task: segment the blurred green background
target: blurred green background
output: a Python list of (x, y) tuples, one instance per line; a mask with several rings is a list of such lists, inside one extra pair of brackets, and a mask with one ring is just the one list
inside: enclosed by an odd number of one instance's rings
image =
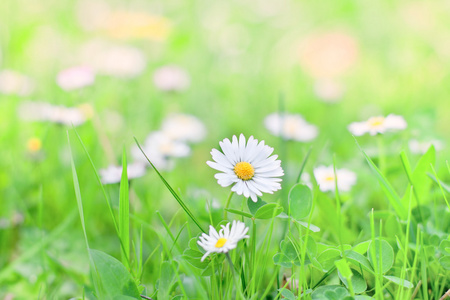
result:
[[(352, 198), (362, 208), (382, 206), (377, 199), (367, 197), (373, 189), (369, 172), (347, 127), (352, 122), (365, 120), (372, 116), (393, 114), (402, 115), (408, 123), (407, 131), (386, 136), (385, 142), (390, 174), (398, 174), (399, 150), (408, 148), (410, 139), (425, 141), (436, 139), (444, 142), (444, 148), (438, 155), (438, 170), (449, 153), (446, 145), (450, 137), (450, 1), (288, 1), (247, 0), (243, 1), (50, 1), (2, 0), (0, 4), (0, 71), (13, 71), (25, 76), (29, 83), (0, 76), (0, 139), (2, 144), (0, 162), (0, 270), (0, 297), (8, 292), (21, 297), (36, 295), (42, 289), (59, 297), (81, 295), (80, 283), (86, 282), (88, 265), (79, 220), (75, 219), (50, 243), (23, 258), (25, 254), (77, 211), (72, 179), (67, 129), (81, 186), (89, 237), (93, 248), (114, 254), (118, 254), (117, 238), (93, 171), (81, 145), (70, 126), (23, 120), (18, 113), (23, 102), (36, 101), (72, 107), (88, 103), (92, 113), (89, 120), (76, 128), (97, 168), (120, 163), (122, 150), (131, 151), (135, 137), (143, 143), (148, 133), (158, 129), (166, 116), (174, 112), (192, 114), (204, 123), (208, 132), (205, 140), (192, 146), (191, 157), (177, 159), (175, 169), (163, 174), (207, 223), (204, 198), (226, 200), (228, 190), (218, 186), (206, 161), (211, 159), (209, 153), (223, 139), (242, 133), (265, 141), (279, 154), (286, 172), (284, 183), (289, 187), (295, 180), (300, 164), (311, 144), (313, 149), (306, 171), (318, 164), (331, 164), (335, 154), (338, 166), (358, 171), (358, 186)], [(155, 211), (159, 210), (169, 220), (178, 212), (181, 225), (186, 219), (154, 173), (149, 171), (145, 176), (132, 182), (132, 210), (137, 218), (155, 226)], [(279, 110), (299, 114), (319, 128), (319, 136), (311, 143), (283, 142), (264, 127), (264, 117)], [(95, 82), (89, 86), (67, 91), (57, 84), (56, 78), (62, 70), (80, 65), (96, 67)], [(170, 91), (159, 89), (154, 80), (155, 73), (161, 66), (177, 66), (188, 74), (189, 87)], [(125, 47), (124, 52), (109, 59), (117, 65), (115, 73), (97, 69), (104, 56), (94, 51), (114, 46)], [(145, 252), (150, 253), (159, 242), (149, 228), (145, 233)], [(365, 136), (358, 139), (369, 154), (377, 147), (374, 137)], [(109, 185), (106, 190), (117, 205), (118, 185)], [(38, 138), (43, 145), (37, 152), (29, 148), (29, 140)], [(266, 201), (276, 200), (287, 190), (267, 197)], [(406, 184), (406, 178), (400, 177), (394, 183), (397, 187)], [(150, 261), (146, 278), (152, 278)], [(11, 269), (5, 268), (18, 259)], [(418, 155), (409, 153), (415, 161)]]

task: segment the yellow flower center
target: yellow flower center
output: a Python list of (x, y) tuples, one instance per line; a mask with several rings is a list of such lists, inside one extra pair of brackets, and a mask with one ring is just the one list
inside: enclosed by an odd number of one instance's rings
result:
[(248, 180), (252, 179), (255, 173), (253, 166), (250, 163), (246, 162), (240, 162), (236, 164), (234, 168), (234, 171), (238, 178), (245, 181)]
[(40, 139), (36, 138), (30, 138), (32, 139), (28, 140), (27, 147), (30, 152), (36, 152), (40, 150), (42, 146)]
[(325, 176), (325, 181), (330, 182), (330, 181), (334, 181), (334, 176), (327, 176), (326, 178)]
[(227, 239), (225, 238), (219, 238), (216, 244), (215, 245), (216, 248), (220, 248), (224, 246), (227, 241)]
[(383, 117), (373, 117), (368, 120), (368, 122), (369, 126), (373, 128), (376, 127), (382, 126), (384, 124), (385, 118)]

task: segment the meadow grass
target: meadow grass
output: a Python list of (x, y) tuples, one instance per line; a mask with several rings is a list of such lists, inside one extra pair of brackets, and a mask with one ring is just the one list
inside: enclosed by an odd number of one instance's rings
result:
[[(0, 76), (0, 200), (0, 299), (384, 299), (445, 299), (450, 296), (450, 167), (447, 159), (450, 123), (448, 93), (450, 60), (448, 54), (448, 5), (443, 1), (426, 2), (384, 1), (369, 4), (343, 0), (329, 2), (279, 1), (268, 8), (264, 1), (233, 1), (226, 3), (199, 1), (157, 3), (112, 1), (97, 2), (110, 10), (90, 12), (88, 2), (47, 0), (37, 3), (21, 0), (0, 1), (0, 71), (15, 70), (33, 79), (34, 90), (5, 91), (7, 80)], [(220, 148), (219, 141), (242, 133), (272, 146), (284, 171), (280, 190), (258, 197), (256, 202), (219, 185), (206, 161), (212, 161), (210, 150)], [(78, 65), (85, 45), (92, 41), (136, 48), (145, 57), (138, 75), (113, 75), (96, 69), (95, 84), (67, 91), (56, 80), (60, 71)], [(306, 42), (328, 32), (348, 35), (357, 45), (355, 63), (333, 79), (344, 91), (332, 102), (326, 102), (317, 89), (323, 78), (311, 66), (300, 54)], [(206, 127), (206, 137), (188, 143), (190, 154), (175, 154), (167, 161), (148, 151), (147, 134), (159, 130), (172, 112), (193, 115)], [(320, 132), (310, 141), (298, 141), (273, 135), (264, 120), (271, 113), (300, 114)], [(234, 248), (224, 253), (211, 253), (202, 260), (206, 250), (197, 243), (201, 235), (210, 233), (210, 224), (217, 230), (234, 220), (244, 222), (248, 237), (240, 239)], [(350, 123), (388, 114), (402, 115), (408, 124), (404, 130), (382, 134), (355, 136), (347, 130)], [(62, 119), (63, 112), (44, 121), (36, 108), (24, 119), (23, 104), (43, 102), (54, 106), (81, 107), (90, 111), (80, 124)], [(169, 91), (157, 87), (152, 78), (159, 68), (167, 65), (179, 66), (189, 74), (189, 88)], [(86, 18), (103, 15), (106, 11), (118, 13), (101, 20), (126, 20), (118, 25), (87, 28)], [(166, 18), (149, 32), (141, 28), (128, 30), (132, 20), (154, 20), (154, 16)], [(333, 170), (329, 190), (325, 190), (314, 170), (328, 164)], [(409, 147), (412, 140), (443, 140), (443, 146), (431, 145), (419, 154)], [(105, 184), (102, 171), (110, 164), (122, 169), (116, 183)], [(147, 165), (145, 175), (132, 179), (136, 148)], [(357, 179), (350, 189), (341, 186), (341, 169), (351, 170)], [(84, 62), (99, 63), (102, 57), (94, 57), (94, 46)], [(417, 11), (426, 13), (428, 18), (418, 18)]]

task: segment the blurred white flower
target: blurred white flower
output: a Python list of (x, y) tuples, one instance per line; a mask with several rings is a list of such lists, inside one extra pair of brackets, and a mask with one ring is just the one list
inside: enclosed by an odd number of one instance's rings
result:
[(161, 130), (164, 134), (173, 139), (176, 140), (191, 142), (199, 142), (205, 138), (206, 134), (206, 128), (204, 124), (196, 117), (191, 115), (178, 113), (174, 113), (165, 118), (162, 124)]
[[(122, 170), (122, 166), (109, 165), (106, 169), (100, 169), (99, 172), (101, 179), (102, 184), (112, 184), (121, 182)], [(127, 165), (127, 175), (129, 180), (136, 178), (141, 177), (145, 174), (145, 164), (137, 162)]]
[(310, 141), (317, 137), (318, 133), (317, 127), (306, 122), (301, 115), (297, 114), (279, 113), (272, 113), (265, 118), (264, 123), (266, 127), (272, 134), (276, 136), (280, 136), (287, 140), (291, 139), (292, 140), (304, 142)]
[(87, 115), (87, 111), (82, 105), (79, 107), (72, 107), (58, 106), (52, 105), (48, 103), (42, 102), (35, 102), (27, 101), (20, 104), (18, 111), (19, 118), (26, 121), (47, 121), (60, 124), (72, 126), (71, 125), (77, 126), (82, 124), (87, 121), (87, 119), (91, 116)]
[[(177, 141), (172, 139), (160, 131), (155, 131), (150, 134), (146, 139), (142, 147), (143, 150), (152, 163), (154, 164), (156, 168), (163, 170), (168, 170), (172, 169), (174, 165), (171, 158), (178, 157), (187, 157), (190, 153), (190, 147), (182, 141)], [(132, 147), (132, 154), (135, 160), (147, 162), (145, 157), (137, 146)]]
[(337, 102), (341, 99), (344, 93), (344, 89), (342, 85), (336, 81), (332, 80), (319, 80), (315, 82), (314, 87), (314, 91), (317, 97), (324, 102), (330, 103)]
[(153, 82), (157, 88), (163, 91), (180, 91), (184, 90), (188, 88), (190, 84), (190, 79), (188, 73), (183, 69), (179, 67), (173, 65), (169, 65), (160, 68), (155, 71), (153, 77)]
[(34, 82), (28, 77), (15, 71), (11, 70), (2, 70), (0, 73), (0, 94), (13, 95), (26, 96), (30, 94), (34, 89)]
[(137, 48), (126, 45), (118, 45), (112, 44), (99, 40), (95, 40), (84, 45), (81, 51), (81, 57), (82, 63), (93, 68), (94, 71), (99, 74), (112, 76), (122, 78), (133, 78), (141, 74), (146, 69), (147, 60), (143, 52)]
[(251, 136), (247, 142), (243, 134), (241, 134), (238, 141), (237, 137), (233, 135), (232, 142), (227, 138), (219, 143), (223, 153), (216, 149), (212, 149), (211, 154), (214, 161), (207, 161), (207, 164), (212, 168), (222, 172), (214, 175), (219, 185), (226, 187), (233, 184), (232, 191), (239, 195), (244, 195), (244, 197), (253, 199), (251, 200), (257, 203), (257, 196), (262, 196), (262, 192), (271, 194), (275, 191), (281, 189), (281, 178), (277, 178), (284, 175), (280, 160), (275, 160), (279, 157), (276, 155), (270, 156), (274, 149), (264, 144), (264, 141), (259, 142)]
[(368, 133), (371, 135), (375, 135), (379, 133), (382, 134), (389, 131), (396, 131), (406, 129), (407, 124), (403, 117), (391, 114), (386, 117), (378, 116), (369, 118), (367, 121), (351, 123), (348, 127), (348, 129), (353, 135), (358, 136), (365, 135), (363, 134)]
[(76, 66), (62, 71), (58, 73), (56, 81), (59, 86), (63, 89), (67, 91), (78, 89), (88, 86), (93, 84), (95, 80), (95, 75), (93, 71), (90, 67), (84, 66)]
[(230, 222), (226, 225), (221, 225), (222, 229), (220, 229), (218, 233), (215, 228), (210, 224), (209, 230), (209, 234), (203, 233), (202, 234), (197, 242), (206, 252), (201, 259), (203, 262), (205, 258), (212, 253), (226, 253), (233, 249), (237, 247), (237, 243), (241, 240), (245, 238), (250, 238), (247, 234), (249, 228), (245, 226), (243, 222), (234, 220), (232, 224), (230, 230)]
[[(333, 166), (319, 166), (313, 170), (314, 176), (320, 188), (320, 190), (324, 192), (329, 191), (335, 191), (335, 176)], [(337, 182), (337, 186), (339, 191), (344, 192), (350, 191), (351, 187), (356, 183), (356, 174), (350, 170), (344, 169), (336, 169)]]
[(431, 145), (434, 145), (436, 151), (442, 150), (444, 146), (442, 142), (442, 141), (437, 140), (425, 141), (419, 141), (415, 139), (411, 139), (408, 144), (410, 149), (412, 153), (419, 154), (423, 154), (427, 152)]

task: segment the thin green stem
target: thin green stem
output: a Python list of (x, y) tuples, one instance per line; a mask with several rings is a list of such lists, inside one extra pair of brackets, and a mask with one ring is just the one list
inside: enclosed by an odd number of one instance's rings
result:
[(233, 280), (236, 291), (236, 299), (240, 299), (238, 297), (238, 293), (240, 298), (241, 299), (245, 299), (244, 295), (243, 295), (242, 291), (239, 287), (239, 285), (236, 278), (235, 269), (229, 253), (225, 253), (226, 258), (230, 265), (230, 269), (231, 269)]
[(234, 192), (232, 190), (227, 200), (226, 205), (224, 211), (224, 220), (227, 220), (227, 210), (229, 206), (232, 196)]

